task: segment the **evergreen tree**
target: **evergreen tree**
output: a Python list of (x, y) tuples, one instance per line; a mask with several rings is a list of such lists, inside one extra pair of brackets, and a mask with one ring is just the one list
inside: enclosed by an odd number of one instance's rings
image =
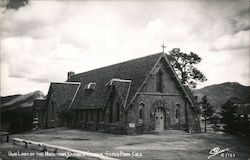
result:
[(234, 104), (230, 98), (228, 101), (221, 106), (221, 110), (222, 109), (220, 114), (222, 115), (222, 124), (223, 122), (226, 126), (225, 127), (225, 131), (229, 133), (236, 133), (237, 131), (237, 108)]
[(207, 120), (209, 120), (212, 116), (214, 113), (213, 106), (211, 105), (210, 104), (208, 101), (206, 96), (203, 96), (201, 103), (202, 107), (202, 114), (204, 118), (205, 122), (205, 133), (207, 130)]
[(198, 55), (198, 54), (191, 52), (189, 54), (182, 52), (181, 52), (179, 48), (174, 48), (169, 52), (169, 56), (168, 57), (172, 66), (183, 84), (187, 84), (189, 87), (194, 88), (196, 87), (197, 83), (196, 81), (200, 81), (203, 82), (207, 80), (207, 79), (203, 73), (195, 67), (193, 66), (201, 62), (201, 58)]

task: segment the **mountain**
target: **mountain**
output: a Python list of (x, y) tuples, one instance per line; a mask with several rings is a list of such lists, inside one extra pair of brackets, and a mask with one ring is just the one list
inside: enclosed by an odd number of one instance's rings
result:
[(34, 92), (22, 95), (20, 94), (8, 96), (1, 97), (1, 103), (0, 107), (2, 111), (13, 110), (13, 109), (22, 108), (32, 107), (35, 99), (41, 99), (45, 98), (44, 94), (40, 91), (36, 91)]
[(198, 96), (198, 100), (200, 101), (204, 95), (208, 97), (207, 98), (210, 104), (212, 104), (215, 108), (219, 108), (221, 104), (223, 104), (228, 100), (231, 98), (232, 98), (238, 102), (236, 103), (250, 103), (250, 86), (244, 86), (240, 84), (237, 82), (225, 82), (227, 83), (218, 84), (209, 86), (199, 89), (193, 91), (194, 95), (197, 96)]

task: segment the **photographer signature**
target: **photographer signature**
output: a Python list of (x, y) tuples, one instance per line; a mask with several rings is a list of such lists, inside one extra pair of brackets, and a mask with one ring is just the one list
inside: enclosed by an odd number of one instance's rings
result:
[(218, 148), (220, 147), (216, 147), (214, 148), (209, 152), (210, 156), (208, 156), (208, 160), (209, 159), (213, 157), (226, 151), (229, 151), (229, 148), (223, 149)]

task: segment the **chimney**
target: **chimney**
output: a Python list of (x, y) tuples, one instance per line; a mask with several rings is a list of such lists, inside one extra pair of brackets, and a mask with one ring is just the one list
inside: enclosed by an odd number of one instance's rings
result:
[(68, 79), (75, 74), (75, 72), (71, 71), (69, 72), (68, 73), (67, 77)]

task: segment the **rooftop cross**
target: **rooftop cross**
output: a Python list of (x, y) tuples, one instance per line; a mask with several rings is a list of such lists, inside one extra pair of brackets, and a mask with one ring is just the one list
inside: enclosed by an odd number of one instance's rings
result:
[(164, 42), (162, 46), (161, 46), (163, 50), (163, 54), (164, 53), (164, 49), (167, 47), (164, 45)]

